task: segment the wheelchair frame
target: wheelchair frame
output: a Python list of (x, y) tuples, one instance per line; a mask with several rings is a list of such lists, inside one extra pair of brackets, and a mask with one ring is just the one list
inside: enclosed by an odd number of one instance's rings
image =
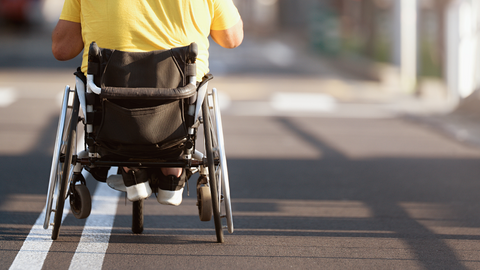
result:
[[(85, 131), (89, 129), (86, 118), (90, 109), (85, 97), (85, 93), (92, 93), (100, 94), (102, 89), (95, 85), (93, 75), (88, 74), (87, 79), (87, 86), (80, 78), (76, 77), (76, 90), (71, 90), (69, 86), (65, 88), (52, 160), (46, 204), (46, 214), (43, 228), (47, 230), (51, 224), (53, 226), (52, 235), (53, 240), (58, 239), (66, 199), (70, 197), (70, 207), (73, 214), (76, 218), (85, 218), (89, 216), (91, 208), (91, 197), (81, 173), (85, 166), (94, 167), (140, 167), (144, 168), (159, 167), (181, 167), (191, 172), (200, 174), (197, 184), (197, 202), (200, 221), (209, 221), (213, 213), (217, 243), (224, 243), (223, 229), (227, 229), (230, 234), (234, 232), (227, 164), (224, 146), (223, 130), (217, 92), (214, 87), (211, 92), (207, 90), (208, 83), (202, 85), (196, 89), (197, 93), (194, 115), (194, 127), (189, 127), (189, 134), (196, 132), (199, 125), (203, 123), (205, 149), (203, 153), (195, 149), (190, 153), (183, 154), (182, 159), (162, 161), (156, 160), (140, 160), (116, 161), (100, 160), (98, 153), (90, 153), (85, 143), (85, 150), (77, 152), (77, 142), (78, 124), (83, 123)], [(132, 213), (132, 232), (137, 233), (143, 232), (143, 200), (133, 202)], [(189, 83), (196, 83), (196, 76), (189, 76)], [(226, 219), (226, 227), (222, 223), (222, 219)]]

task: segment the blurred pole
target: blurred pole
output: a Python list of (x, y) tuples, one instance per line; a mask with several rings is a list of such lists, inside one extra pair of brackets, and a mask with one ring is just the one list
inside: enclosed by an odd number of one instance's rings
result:
[(254, 0), (252, 13), (254, 20), (255, 28), (258, 32), (257, 33), (263, 34), (267, 34), (275, 32), (277, 26), (278, 2), (277, 0)]
[(408, 93), (414, 93), (417, 81), (417, 24), (418, 4), (417, 0), (395, 0), (394, 5), (394, 46), (393, 51), (394, 57), (394, 63), (399, 66), (402, 91)]
[(446, 61), (446, 53), (445, 55), (446, 47), (446, 38), (445, 40), (446, 32), (446, 16), (445, 11), (447, 7), (450, 0), (439, 0), (434, 2), (435, 3), (434, 8), (437, 17), (438, 23), (438, 31), (437, 40), (438, 48), (436, 57), (439, 59), (439, 63), (442, 70), (440, 71), (442, 72), (441, 77), (446, 79), (446, 71), (445, 67)]
[(373, 1), (361, 1), (361, 9), (363, 14), (362, 17), (362, 26), (365, 39), (365, 54), (370, 58), (374, 58), (376, 41), (376, 14), (375, 5)]
[(453, 97), (464, 98), (471, 94), (480, 87), (479, 83), (480, 61), (480, 3), (476, 0), (456, 0), (451, 2), (446, 11), (447, 23), (447, 33), (445, 37), (447, 46), (446, 55), (447, 55), (446, 72), (447, 82), (450, 92)]

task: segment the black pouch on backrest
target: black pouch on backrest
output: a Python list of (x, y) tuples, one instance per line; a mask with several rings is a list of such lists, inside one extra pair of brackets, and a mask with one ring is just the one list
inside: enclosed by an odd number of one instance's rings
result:
[(106, 99), (103, 103), (103, 120), (98, 131), (97, 140), (104, 141), (110, 141), (123, 144), (152, 144), (154, 145), (161, 144), (166, 141), (176, 139), (180, 137), (186, 136), (186, 128), (184, 125), (182, 108), (179, 101), (173, 101), (151, 107), (133, 108), (129, 108), (123, 107)]
[[(187, 135), (187, 128), (185, 124), (184, 107), (183, 100), (175, 99), (171, 100), (119, 99), (102, 99), (102, 120), (100, 126), (95, 128), (95, 140), (97, 144), (109, 152), (119, 155), (140, 158), (150, 158), (177, 157), (181, 154)], [(163, 51), (143, 52), (137, 53), (108, 50), (103, 54), (103, 72), (100, 82), (101, 87), (150, 88), (176, 88), (186, 85), (185, 66), (185, 51), (187, 47)]]

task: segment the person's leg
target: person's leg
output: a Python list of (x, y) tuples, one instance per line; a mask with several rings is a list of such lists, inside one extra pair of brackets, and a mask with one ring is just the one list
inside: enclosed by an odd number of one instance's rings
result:
[(143, 169), (135, 168), (122, 167), (122, 175), (124, 183), (126, 187), (127, 194), (127, 198), (131, 201), (136, 201), (147, 198), (151, 195), (152, 191), (148, 182), (149, 176), (147, 170)]
[(186, 174), (183, 168), (161, 168), (160, 172), (157, 176), (158, 182), (158, 192), (157, 201), (162, 204), (169, 205), (180, 205), (182, 201), (183, 191), (185, 184), (186, 178)]
[(161, 168), (163, 175), (167, 176), (171, 175), (176, 177), (180, 177), (182, 173), (183, 169), (181, 168)]

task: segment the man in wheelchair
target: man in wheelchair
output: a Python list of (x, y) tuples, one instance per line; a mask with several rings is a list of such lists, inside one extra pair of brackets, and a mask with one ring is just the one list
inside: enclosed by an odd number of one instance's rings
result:
[[(240, 45), (243, 39), (243, 25), (239, 13), (231, 0), (142, 0), (138, 1), (124, 0), (66, 0), (59, 20), (52, 34), (52, 52), (56, 59), (61, 61), (70, 60), (83, 51), (83, 58), (81, 70), (85, 76), (89, 67), (89, 52), (93, 41), (101, 48), (106, 48), (107, 52), (114, 51), (131, 52), (150, 52), (160, 50), (168, 50), (187, 46), (194, 42), (198, 45), (198, 54), (196, 58), (196, 80), (198, 84), (208, 72), (208, 61), (209, 35), (218, 44), (226, 48), (234, 48)], [(142, 168), (125, 166), (120, 168), (127, 194), (127, 198), (131, 201), (136, 201), (144, 199), (150, 196), (152, 192), (151, 187), (158, 188), (158, 201), (164, 204), (179, 205), (182, 200), (183, 188), (187, 179), (187, 173), (182, 167)], [(136, 108), (136, 101), (121, 98), (118, 102), (125, 107)], [(97, 180), (104, 180), (101, 172), (92, 169), (91, 172)], [(129, 133), (119, 128), (111, 127), (118, 133)], [(131, 128), (125, 123), (125, 129)], [(162, 101), (151, 101), (157, 104)], [(129, 70), (125, 76), (131, 75)], [(119, 104), (110, 104), (114, 106)]]

